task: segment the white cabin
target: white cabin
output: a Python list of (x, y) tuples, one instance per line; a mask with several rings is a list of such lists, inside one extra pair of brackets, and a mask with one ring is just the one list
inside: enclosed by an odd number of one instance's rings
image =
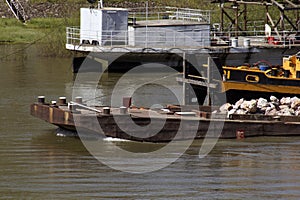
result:
[(80, 22), (80, 42), (83, 44), (101, 45), (106, 45), (107, 42), (111, 41), (111, 37), (115, 40), (125, 41), (127, 37), (126, 33), (128, 28), (128, 12), (126, 9), (114, 8), (92, 9), (88, 8), (81, 8), (80, 13), (81, 13)]
[(104, 49), (115, 47), (138, 48), (168, 49), (173, 48), (184, 48), (184, 49), (205, 47), (210, 46), (210, 11), (205, 11), (186, 8), (182, 9), (171, 7), (164, 7), (157, 10), (146, 8), (138, 10), (118, 8), (81, 8), (80, 13), (80, 28), (76, 27), (67, 27), (67, 41), (66, 48), (70, 50), (90, 52), (100, 52)]

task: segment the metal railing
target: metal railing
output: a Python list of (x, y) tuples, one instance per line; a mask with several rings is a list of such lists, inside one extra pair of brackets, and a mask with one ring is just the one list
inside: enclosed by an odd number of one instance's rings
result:
[[(90, 35), (85, 34), (85, 38), (90, 40), (80, 41), (80, 27), (67, 27), (67, 44), (75, 45), (88, 45), (108, 47), (120, 46), (127, 47), (142, 47), (146, 48), (153, 47), (153, 48), (158, 47), (172, 48), (179, 47), (188, 47), (192, 48), (197, 47), (206, 47), (211, 45), (211, 42), (215, 42), (215, 44), (224, 45), (231, 45), (231, 39), (235, 38), (235, 32), (225, 32), (211, 31), (210, 34), (205, 33), (201, 34), (194, 32), (175, 31), (167, 29), (162, 29), (159, 31), (144, 30), (144, 32), (139, 32), (139, 34), (134, 33), (134, 31), (103, 31), (100, 33), (95, 32)], [(300, 44), (300, 36), (297, 36), (297, 32), (278, 32), (282, 35), (279, 38), (273, 30), (271, 38), (266, 36), (264, 31), (244, 31), (242, 32), (238, 32), (240, 38), (249, 39), (252, 45), (278, 45), (291, 46)]]
[(162, 29), (158, 31), (149, 30), (145, 29), (142, 31), (137, 32), (133, 31), (104, 31), (98, 32), (96, 31), (92, 32), (90, 31), (86, 34), (84, 34), (84, 40), (81, 40), (79, 27), (67, 27), (66, 32), (67, 40), (67, 44), (76, 45), (89, 45), (109, 47), (117, 46), (132, 47), (172, 47), (172, 48), (181, 46), (192, 47), (210, 46), (210, 38), (209, 31), (205, 29), (202, 33), (198, 31), (200, 30), (195, 30), (194, 32), (175, 31), (168, 29)]
[(273, 31), (271, 32), (271, 36), (266, 36), (266, 34), (264, 30), (245, 31), (241, 31), (237, 32), (238, 36), (236, 39), (236, 33), (235, 31), (231, 32), (230, 31), (224, 32), (219, 32), (214, 30), (212, 31), (211, 32), (211, 41), (215, 43), (222, 44), (226, 44), (230, 45), (231, 44), (231, 40), (234, 39), (240, 40), (239, 43), (242, 44), (242, 40), (246, 40), (248, 39), (251, 43), (251, 45), (259, 46), (274, 45), (279, 45), (286, 46), (290, 48), (293, 46), (300, 46), (300, 36), (297, 32), (293, 31), (288, 32), (286, 31)]
[(206, 23), (210, 24), (211, 15), (211, 11), (206, 10), (192, 9), (187, 8), (167, 7), (156, 7), (154, 8), (149, 8), (148, 10), (144, 10), (148, 8), (138, 8), (130, 9), (129, 12), (129, 17), (138, 21), (153, 20), (163, 20), (170, 19), (175, 20), (192, 21)]
[(66, 40), (67, 38), (66, 44), (79, 45), (81, 43), (80, 40), (80, 27), (67, 27), (66, 30)]
[[(251, 40), (251, 44), (278, 45), (276, 44), (292, 46), (296, 44), (300, 44), (300, 37), (297, 37), (297, 32), (288, 32), (284, 31), (280, 32), (272, 30), (271, 37), (267, 38), (265, 31), (265, 26), (264, 21), (251, 21), (247, 23), (247, 31), (236, 31), (234, 27), (230, 24), (222, 31), (219, 30), (220, 24), (213, 24), (211, 30), (187, 30), (183, 28), (180, 30), (174, 30), (163, 28), (159, 28), (158, 31), (150, 28), (141, 28), (138, 30), (130, 29), (122, 31), (90, 31), (85, 32), (78, 27), (67, 27), (66, 31), (67, 39), (67, 44), (75, 46), (86, 45), (109, 47), (119, 46), (128, 47), (154, 47), (163, 47), (167, 48), (182, 47), (188, 47), (192, 48), (197, 47), (206, 47), (211, 45), (211, 42), (223, 45), (231, 45), (231, 39), (237, 36), (240, 38), (247, 38)], [(211, 11), (207, 11), (187, 8), (163, 7), (158, 7), (154, 8), (135, 8), (129, 9), (129, 13), (128, 17), (133, 20), (133, 23), (138, 23), (143, 20), (143, 24), (146, 24), (152, 20), (180, 20), (183, 25), (185, 21), (191, 21), (197, 23), (210, 24), (210, 17)], [(244, 24), (238, 24), (241, 26)]]

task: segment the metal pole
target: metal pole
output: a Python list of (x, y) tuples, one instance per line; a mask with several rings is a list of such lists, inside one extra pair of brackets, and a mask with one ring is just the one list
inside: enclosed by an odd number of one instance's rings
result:
[(208, 96), (207, 102), (208, 106), (211, 105), (210, 98), (210, 90), (211, 76), (211, 72), (210, 74), (211, 68), (211, 62), (210, 57), (208, 57), (208, 61), (206, 62), (208, 62), (207, 71), (207, 98)]
[(221, 23), (220, 28), (220, 32), (222, 33), (224, 29), (224, 6), (223, 8), (224, 4), (222, 2), (220, 5), (221, 12), (220, 19)]
[(146, 49), (148, 46), (148, 1), (146, 1)]
[(185, 102), (186, 94), (186, 85), (185, 81), (186, 75), (186, 54), (187, 53), (183, 52), (183, 93), (182, 104), (185, 105), (186, 105), (186, 100)]
[(238, 5), (236, 5), (235, 12), (235, 16), (236, 14), (235, 19), (235, 36), (237, 40), (238, 34), (238, 18), (239, 12), (238, 14), (239, 8), (238, 10)]
[(244, 31), (247, 32), (247, 13), (248, 15), (247, 10), (247, 6), (248, 5), (244, 4)]

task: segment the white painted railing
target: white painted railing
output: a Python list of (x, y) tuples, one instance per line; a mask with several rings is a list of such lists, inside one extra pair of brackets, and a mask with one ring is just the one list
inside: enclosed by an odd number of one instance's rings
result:
[(137, 8), (129, 9), (129, 17), (138, 20), (136, 21), (143, 20), (141, 21), (150, 20), (162, 20), (169, 19), (176, 20), (193, 21), (206, 23), (210, 24), (211, 12), (212, 11), (206, 10), (192, 9), (188, 8), (166, 7), (156, 7), (154, 8), (150, 8), (146, 10), (148, 8)]
[[(159, 47), (173, 48), (180, 47), (205, 47), (210, 46), (210, 42), (212, 41), (218, 44), (230, 45), (231, 39), (235, 38), (235, 32), (220, 32), (214, 31), (210, 32), (210, 35), (200, 34), (195, 34), (192, 32), (181, 32), (164, 29), (160, 31), (149, 31), (133, 36), (134, 35), (133, 31), (102, 31), (102, 36), (101, 40), (94, 36), (98, 33), (91, 33), (94, 38), (90, 41), (95, 41), (93, 42), (85, 43), (84, 41), (80, 41), (80, 27), (67, 27), (67, 44), (75, 46), (82, 45), (88, 45), (108, 47), (120, 46), (127, 47), (142, 47), (147, 48), (154, 47), (152, 48)], [(250, 39), (252, 45), (257, 45), (261, 44), (270, 45), (282, 45), (287, 46), (300, 45), (300, 36), (298, 36), (294, 33), (279, 32), (283, 37), (278, 37), (275, 32), (272, 32), (272, 37), (270, 38), (266, 37), (264, 31), (246, 31), (248, 32), (242, 31), (244, 32), (238, 32), (238, 35), (242, 33), (248, 35), (238, 38), (246, 38)], [(243, 45), (241, 40), (238, 45)], [(87, 34), (86, 37), (90, 37)]]
[[(272, 36), (273, 42), (268, 39), (265, 34), (264, 25), (264, 21), (257, 21), (252, 23), (248, 23), (248, 31), (235, 31), (233, 27), (229, 26), (221, 32), (220, 29), (220, 24), (213, 24), (211, 30), (183, 30), (175, 30), (160, 28), (157, 32), (149, 28), (134, 30), (129, 29), (125, 31), (102, 31), (101, 33), (96, 31), (88, 31), (87, 34), (78, 27), (68, 27), (66, 31), (67, 39), (67, 48), (71, 49), (77, 46), (90, 46), (113, 47), (117, 46), (130, 47), (142, 47), (149, 48), (162, 47), (169, 48), (184, 47), (197, 48), (210, 46), (211, 42), (220, 45), (230, 45), (231, 39), (237, 36), (240, 38), (248, 38), (251, 40), (251, 44), (277, 45), (277, 44), (290, 46), (300, 44), (300, 39), (296, 32), (279, 32), (280, 35), (273, 31)], [(210, 17), (211, 11), (206, 11), (194, 9), (167, 7), (158, 7), (156, 8), (133, 8), (129, 10), (129, 24), (131, 19), (133, 24), (142, 21), (144, 25), (152, 20), (158, 20), (163, 23), (163, 20), (180, 20), (183, 24), (188, 21), (207, 25), (208, 28), (210, 21)], [(81, 36), (84, 32), (84, 37)]]
[(209, 33), (206, 29), (202, 33), (198, 31), (200, 30), (186, 32), (182, 31), (175, 31), (168, 29), (163, 29), (159, 31), (153, 31), (145, 30), (141, 32), (137, 33), (133, 31), (101, 31), (101, 37), (97, 38), (98, 33), (89, 31), (90, 35), (85, 35), (86, 38), (89, 38), (89, 40), (80, 41), (80, 27), (67, 27), (67, 44), (74, 45), (89, 45), (109, 47), (117, 46), (132, 47), (168, 47), (172, 48), (177, 47), (202, 47), (210, 45), (210, 37)]

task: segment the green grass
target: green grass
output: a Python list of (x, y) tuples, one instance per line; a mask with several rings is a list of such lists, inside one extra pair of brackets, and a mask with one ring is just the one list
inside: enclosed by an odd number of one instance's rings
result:
[(34, 41), (40, 37), (44, 35), (42, 31), (27, 27), (27, 26), (21, 23), (16, 19), (1, 19), (0, 22), (1, 31), (0, 32), (0, 42), (3, 43), (29, 43)]
[(70, 19), (66, 18), (39, 18), (31, 19), (27, 24), (23, 24), (16, 19), (10, 18), (12, 19), (0, 19), (0, 44), (26, 44), (35, 43), (40, 46), (40, 54), (47, 56), (68, 56), (69, 52), (65, 50), (66, 33), (66, 26), (74, 26), (79, 24), (79, 19), (75, 18)]
[(27, 24), (23, 24), (16, 19), (12, 18), (5, 18), (0, 20), (0, 42), (2, 43), (6, 42), (7, 43), (31, 43), (51, 36), (51, 34), (56, 34), (60, 32), (65, 32), (66, 26), (78, 25), (76, 24), (80, 23), (75, 19), (53, 18), (37, 18), (30, 20)]
[[(69, 55), (70, 52), (65, 50), (66, 35), (66, 26), (79, 26), (79, 10), (74, 12), (70, 11), (72, 17), (66, 18), (33, 18), (24, 25), (16, 19), (0, 18), (0, 43), (16, 44), (29, 43), (38, 43), (41, 47), (41, 54), (49, 56), (64, 56)], [(219, 22), (220, 18), (220, 12), (218, 4), (212, 4), (207, 0), (188, 0), (184, 1), (180, 0), (171, 1), (159, 0), (149, 1), (149, 3), (154, 2), (158, 5), (162, 6), (167, 5), (185, 8), (187, 7), (192, 8), (196, 8), (204, 10), (212, 10), (211, 23)], [(265, 12), (264, 7), (248, 6), (248, 20), (265, 20)], [(82, 4), (88, 5), (85, 0), (66, 0), (67, 5)], [(29, 3), (42, 3), (46, 2), (57, 3), (62, 3), (61, 0), (30, 0)], [(270, 8), (270, 14), (277, 17), (273, 18), (276, 22), (280, 14), (276, 8)], [(125, 2), (122, 0), (108, 0), (103, 3), (119, 5)], [(145, 0), (133, 0), (129, 2), (140, 2), (141, 5), (145, 4)], [(226, 11), (233, 16), (234, 16), (234, 11)], [(225, 18), (225, 25), (229, 23), (229, 19)], [(294, 11), (293, 13), (289, 13), (290, 16), (296, 16)], [(242, 15), (239, 20), (242, 22)]]

